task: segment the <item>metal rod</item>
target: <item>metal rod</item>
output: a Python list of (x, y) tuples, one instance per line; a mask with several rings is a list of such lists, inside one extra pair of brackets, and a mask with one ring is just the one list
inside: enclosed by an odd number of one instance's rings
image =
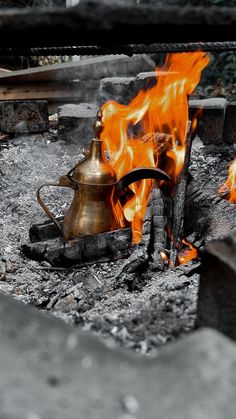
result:
[(143, 44), (136, 45), (132, 44), (122, 45), (113, 45), (105, 47), (93, 45), (94, 46), (78, 46), (56, 47), (30, 48), (0, 48), (0, 56), (63, 56), (86, 55), (100, 55), (123, 54), (130, 56), (134, 54), (147, 53), (170, 52), (183, 52), (200, 50), (212, 52), (223, 51), (236, 51), (236, 41), (227, 41), (223, 42), (213, 42), (165, 43), (151, 44), (147, 45)]

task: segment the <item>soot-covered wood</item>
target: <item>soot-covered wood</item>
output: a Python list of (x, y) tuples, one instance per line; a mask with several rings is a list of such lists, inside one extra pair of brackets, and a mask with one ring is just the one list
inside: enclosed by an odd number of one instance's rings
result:
[(192, 140), (192, 136), (189, 134), (186, 139), (186, 144), (185, 157), (183, 167), (181, 171), (178, 176), (175, 187), (173, 193), (173, 206), (171, 230), (171, 244), (169, 264), (172, 268), (176, 263), (176, 259), (178, 251), (181, 247), (181, 241), (183, 237), (184, 216), (185, 202), (187, 186), (188, 173), (190, 160)]
[(60, 239), (56, 233), (56, 230), (54, 226), (51, 222), (45, 222), (44, 224), (32, 226), (30, 230), (30, 236), (32, 241), (27, 243), (23, 247), (23, 253), (35, 260), (46, 260), (53, 266), (73, 266), (71, 265), (82, 266), (92, 264), (98, 262), (104, 262), (126, 257), (130, 255), (131, 229), (127, 228), (98, 234), (89, 236), (84, 236), (77, 239), (65, 242)]

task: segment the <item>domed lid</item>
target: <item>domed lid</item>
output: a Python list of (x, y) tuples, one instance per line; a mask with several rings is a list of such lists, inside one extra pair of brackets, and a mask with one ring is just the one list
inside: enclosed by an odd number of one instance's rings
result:
[(102, 120), (102, 116), (99, 110), (97, 117), (97, 119), (94, 125), (95, 138), (93, 139), (91, 144), (89, 153), (88, 158), (78, 165), (74, 171), (73, 178), (76, 182), (83, 184), (99, 185), (114, 184), (117, 180), (116, 174), (113, 168), (107, 161), (104, 154), (103, 147), (103, 142), (100, 138), (101, 133), (104, 127)]

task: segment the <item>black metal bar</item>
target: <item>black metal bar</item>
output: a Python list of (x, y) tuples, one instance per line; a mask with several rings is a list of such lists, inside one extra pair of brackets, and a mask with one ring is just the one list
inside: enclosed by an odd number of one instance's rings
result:
[(98, 55), (125, 54), (129, 56), (134, 54), (147, 53), (170, 52), (180, 52), (201, 50), (210, 52), (225, 51), (236, 51), (236, 41), (228, 41), (224, 42), (211, 42), (177, 43), (163, 43), (144, 45), (146, 44), (133, 45), (135, 44), (119, 45), (112, 45), (105, 47), (93, 45), (94, 46), (77, 46), (55, 47), (31, 48), (0, 48), (0, 56), (57, 56), (90, 55)]
[(130, 4), (112, 4), (108, 1), (87, 0), (80, 3), (78, 7), (63, 9), (25, 9), (0, 12), (0, 48), (16, 48), (51, 47), (73, 45), (96, 45), (102, 47), (107, 47), (118, 43), (122, 45), (131, 44), (171, 43), (188, 42), (209, 42), (217, 40), (222, 41), (236, 41), (235, 29), (236, 21), (236, 8), (200, 7), (183, 6), (178, 7)]

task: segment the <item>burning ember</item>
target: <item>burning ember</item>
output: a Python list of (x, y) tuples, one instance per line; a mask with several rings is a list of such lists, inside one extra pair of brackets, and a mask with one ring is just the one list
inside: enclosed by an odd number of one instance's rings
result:
[(178, 263), (180, 264), (184, 264), (188, 262), (193, 259), (195, 259), (198, 257), (198, 253), (196, 248), (190, 243), (183, 239), (182, 242), (182, 247), (179, 252), (178, 255)]
[[(156, 71), (157, 80), (155, 86), (145, 91), (140, 91), (127, 107), (114, 101), (109, 101), (103, 105), (102, 111), (105, 128), (102, 135), (106, 148), (110, 156), (110, 162), (114, 168), (118, 179), (134, 168), (145, 166), (154, 167), (162, 167), (175, 181), (182, 168), (185, 156), (185, 145), (188, 126), (188, 97), (193, 91), (199, 82), (202, 70), (209, 62), (209, 57), (201, 51), (190, 53), (168, 54), (164, 66)], [(133, 243), (138, 243), (142, 236), (142, 225), (150, 192), (154, 184), (154, 180), (143, 180), (130, 186), (133, 193), (124, 205), (123, 209), (126, 220), (131, 223)]]
[(236, 203), (236, 158), (231, 164), (228, 171), (228, 178), (224, 184), (219, 189), (219, 194), (222, 196), (226, 197), (229, 201), (229, 202)]

